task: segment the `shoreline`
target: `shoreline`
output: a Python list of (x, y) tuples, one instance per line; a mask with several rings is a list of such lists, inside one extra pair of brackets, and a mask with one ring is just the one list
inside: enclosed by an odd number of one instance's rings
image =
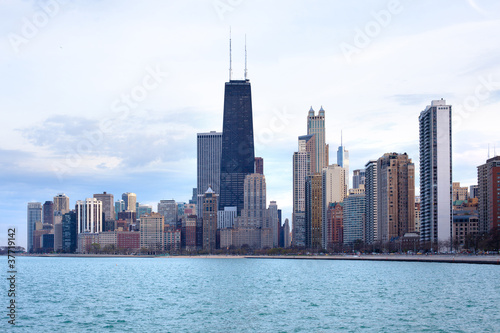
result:
[(392, 255), (388, 254), (374, 255), (288, 255), (278, 256), (256, 255), (171, 255), (167, 256), (163, 255), (123, 255), (101, 254), (34, 254), (32, 255), (20, 255), (17, 257), (49, 257), (86, 258), (148, 258), (171, 259), (179, 258), (216, 259), (279, 259), (312, 260), (347, 260), (370, 261), (388, 261), (413, 262), (457, 263), (474, 264), (481, 264), (500, 265), (500, 255)]

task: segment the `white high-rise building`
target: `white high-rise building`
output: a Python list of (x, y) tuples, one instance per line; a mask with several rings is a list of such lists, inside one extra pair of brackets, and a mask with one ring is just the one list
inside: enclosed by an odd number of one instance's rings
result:
[(233, 207), (224, 207), (224, 210), (218, 211), (217, 222), (218, 226), (217, 227), (218, 229), (233, 228), (235, 220), (237, 216), (237, 207), (235, 206)]
[(197, 217), (202, 217), (203, 197), (209, 186), (216, 194), (220, 194), (220, 181), (221, 163), (222, 141), (222, 132), (212, 131), (208, 133), (197, 133), (197, 194), (198, 198), (197, 213)]
[(103, 231), (103, 219), (104, 217), (102, 203), (101, 201), (95, 198), (86, 198), (85, 201), (79, 200), (76, 202), (76, 206), (75, 208), (77, 216), (77, 231), (80, 235), (80, 233), (99, 233)]
[(452, 129), (451, 105), (446, 105), (446, 101), (442, 99), (432, 101), (430, 106), (420, 113), (419, 119), (420, 153), (420, 239), (424, 242), (431, 242), (433, 248), (438, 241), (440, 244), (438, 250), (444, 250), (444, 246), (450, 246), (452, 227)]

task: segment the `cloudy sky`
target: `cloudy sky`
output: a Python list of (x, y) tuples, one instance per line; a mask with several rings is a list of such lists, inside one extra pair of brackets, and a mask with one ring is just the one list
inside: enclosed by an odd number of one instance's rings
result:
[(286, 219), (292, 216), (292, 155), (297, 147), (297, 136), (306, 134), (306, 115), (311, 105), (317, 111), (322, 105), (326, 112), (326, 137), (330, 147), (330, 163), (335, 162), (341, 131), (350, 156), (351, 172), (387, 152), (407, 152), (418, 167), (418, 115), (431, 100), (443, 98), (453, 106), (453, 179), (465, 185), (476, 184), (476, 167), (488, 157), (488, 145), (500, 147), (498, 126), (500, 101), (500, 2), (491, 0), (407, 1), (265, 1), (251, 0), (159, 1), (83, 1), (74, 0), (28, 1), (2, 0), (0, 4), (0, 107), (3, 125), (0, 134), (0, 245), (5, 245), (8, 225), (17, 227), (17, 244), (26, 246), (26, 206), (29, 201), (45, 202), (58, 193), (67, 193), (71, 203), (104, 191), (120, 197), (123, 192), (135, 192), (140, 202), (155, 207), (160, 198), (188, 201), (196, 184), (196, 133), (222, 129), (224, 83), (228, 80), (228, 39), (231, 26), (233, 51), (233, 78), (243, 78), (245, 33), (248, 52), (248, 72), (252, 85), (256, 155), (264, 157), (268, 200), (276, 200)]

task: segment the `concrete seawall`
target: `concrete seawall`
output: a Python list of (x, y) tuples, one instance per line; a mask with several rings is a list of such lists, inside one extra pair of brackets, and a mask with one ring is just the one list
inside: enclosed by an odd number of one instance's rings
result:
[(452, 263), (481, 264), (487, 264), (500, 265), (500, 255), (471, 256), (435, 255), (361, 255), (357, 256), (349, 255), (333, 255), (309, 256), (245, 256), (245, 258), (252, 259), (284, 259), (319, 260), (350, 260), (373, 261), (395, 261), (418, 262)]

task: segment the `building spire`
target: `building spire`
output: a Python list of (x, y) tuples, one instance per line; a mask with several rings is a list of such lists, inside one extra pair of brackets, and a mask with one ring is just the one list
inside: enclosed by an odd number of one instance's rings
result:
[(247, 79), (247, 56), (246, 41), (246, 33), (245, 35), (245, 63), (244, 76), (245, 82)]
[(342, 129), (341, 132), (341, 145), (343, 148), (343, 140)]
[(231, 81), (232, 73), (232, 57), (231, 52), (232, 54), (231, 45), (231, 27), (230, 27), (229, 50), (229, 60), (230, 64), (229, 69), (229, 81)]
[(490, 145), (488, 142), (488, 160), (490, 157)]

